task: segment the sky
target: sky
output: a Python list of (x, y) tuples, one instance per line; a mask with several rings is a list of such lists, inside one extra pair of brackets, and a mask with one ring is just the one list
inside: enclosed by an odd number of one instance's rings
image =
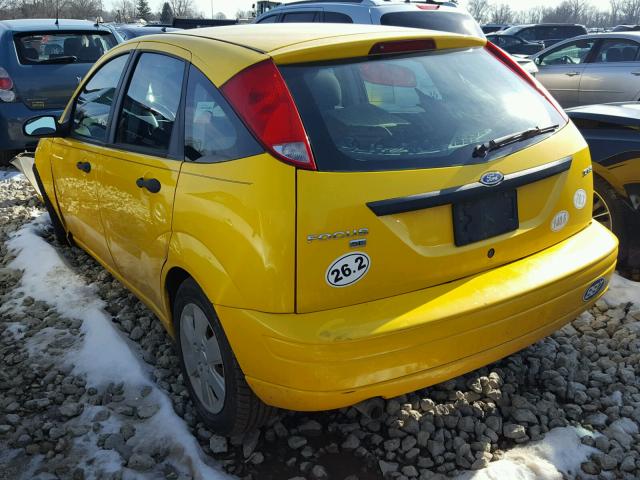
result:
[[(237, 10), (249, 10), (256, 0), (194, 0), (197, 9), (203, 13), (205, 17), (211, 17), (212, 5), (214, 12), (223, 12), (228, 18), (235, 18)], [(515, 10), (523, 10), (535, 6), (557, 6), (562, 0), (489, 0), (493, 3), (507, 3)], [(160, 10), (164, 0), (150, 0), (151, 7), (155, 10)], [(605, 0), (591, 0), (594, 5), (602, 4)]]

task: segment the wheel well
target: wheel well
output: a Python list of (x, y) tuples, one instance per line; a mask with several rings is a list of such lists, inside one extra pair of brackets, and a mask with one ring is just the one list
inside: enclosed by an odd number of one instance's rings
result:
[(168, 272), (165, 283), (165, 286), (168, 296), (170, 311), (170, 315), (174, 314), (173, 313), (173, 308), (175, 297), (179, 287), (183, 282), (192, 277), (189, 273), (183, 269), (178, 267), (174, 267)]

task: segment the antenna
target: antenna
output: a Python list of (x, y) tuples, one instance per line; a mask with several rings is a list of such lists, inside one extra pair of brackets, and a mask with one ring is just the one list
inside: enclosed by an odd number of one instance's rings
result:
[(59, 0), (56, 0), (56, 14), (55, 25), (58, 26), (59, 26)]

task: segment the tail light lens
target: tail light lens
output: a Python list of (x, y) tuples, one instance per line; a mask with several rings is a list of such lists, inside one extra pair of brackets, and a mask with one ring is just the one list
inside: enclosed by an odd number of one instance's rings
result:
[(245, 69), (229, 80), (222, 86), (221, 91), (226, 98), (256, 137), (273, 155), (285, 162), (304, 169), (317, 170), (308, 139), (297, 108), (285, 82), (272, 60), (266, 60)]
[(559, 104), (540, 82), (533, 77), (515, 60), (506, 52), (491, 42), (487, 42), (486, 49), (495, 57), (528, 83), (552, 104), (566, 122), (568, 122), (569, 118), (564, 110)]
[(410, 53), (424, 51), (428, 51), (436, 49), (436, 45), (434, 39), (417, 39), (415, 40), (406, 40), (382, 42), (374, 44), (370, 50), (369, 55), (393, 54)]
[(0, 100), (7, 102), (12, 102), (16, 100), (16, 94), (14, 90), (14, 85), (12, 80), (8, 73), (4, 68), (0, 67)]

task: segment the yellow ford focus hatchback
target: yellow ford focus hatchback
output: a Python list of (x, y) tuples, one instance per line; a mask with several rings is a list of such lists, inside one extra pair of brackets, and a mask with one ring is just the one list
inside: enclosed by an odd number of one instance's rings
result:
[(352, 25), (300, 24), (235, 26), (150, 36), (120, 45), (103, 57), (82, 82), (59, 121), (44, 116), (25, 123), (25, 132), (43, 138), (36, 151), (35, 177), (59, 236), (83, 247), (150, 307), (174, 336), (189, 390), (201, 417), (220, 433), (238, 433), (259, 425), (274, 407), (311, 411), (347, 406), (372, 397), (391, 397), (448, 379), (508, 355), (553, 332), (590, 306), (605, 290), (616, 261), (617, 239), (592, 218), (592, 165), (585, 141), (545, 90), (500, 50), (480, 38), (420, 30)]

